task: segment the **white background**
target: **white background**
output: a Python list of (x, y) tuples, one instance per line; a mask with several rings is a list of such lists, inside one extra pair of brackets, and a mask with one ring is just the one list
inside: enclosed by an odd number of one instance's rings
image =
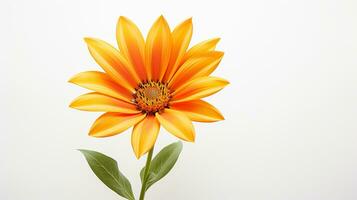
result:
[[(92, 122), (100, 114), (76, 111), (68, 108), (69, 101), (87, 91), (66, 82), (72, 75), (82, 71), (100, 69), (91, 58), (82, 38), (86, 36), (98, 37), (115, 44), (115, 28), (118, 17), (123, 14), (136, 22), (145, 35), (153, 22), (162, 13), (172, 27), (184, 19), (193, 16), (194, 28), (193, 43), (217, 36), (223, 38), (217, 48), (225, 52), (225, 57), (215, 75), (228, 79), (232, 84), (208, 100), (219, 108), (226, 117), (226, 121), (210, 124), (196, 124), (197, 140), (195, 144), (185, 143), (180, 159), (172, 172), (148, 191), (147, 199), (192, 200), (357, 200), (357, 33), (357, 0), (301, 0), (297, 1), (279, 0), (222, 1), (164, 0), (131, 1), (47, 0), (2, 0), (0, 4), (1, 111), (0, 168), (0, 200), (99, 200), (120, 199), (94, 176), (83, 157), (76, 149), (85, 148), (100, 151), (117, 159), (121, 170), (131, 180), (135, 193), (139, 192), (140, 182), (138, 173), (146, 158), (137, 161), (131, 149), (129, 131), (114, 137), (103, 139), (90, 138), (87, 133)], [(157, 145), (157, 150), (177, 139), (162, 130)]]

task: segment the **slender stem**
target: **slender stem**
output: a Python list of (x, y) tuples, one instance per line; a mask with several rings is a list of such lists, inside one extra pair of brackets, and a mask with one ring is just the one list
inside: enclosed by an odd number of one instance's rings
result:
[(148, 179), (148, 175), (150, 168), (152, 158), (154, 147), (152, 147), (152, 148), (149, 152), (148, 154), (146, 163), (145, 168), (143, 180), (141, 189), (140, 196), (139, 200), (144, 200), (144, 198), (146, 190), (147, 183)]

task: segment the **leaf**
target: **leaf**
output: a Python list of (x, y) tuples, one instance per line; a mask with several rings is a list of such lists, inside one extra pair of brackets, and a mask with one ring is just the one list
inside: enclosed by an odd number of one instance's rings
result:
[(117, 164), (115, 160), (101, 153), (89, 150), (79, 149), (79, 150), (85, 157), (90, 167), (97, 177), (107, 186), (112, 190), (121, 196), (127, 199), (131, 200), (135, 200), (132, 190), (131, 185), (127, 178), (119, 171)]
[[(152, 161), (150, 167), (148, 178), (147, 182), (146, 189), (147, 190), (155, 183), (164, 177), (173, 167), (178, 159), (179, 156), (182, 150), (182, 143), (183, 142), (180, 141), (173, 143), (163, 148), (155, 157)], [(145, 167), (140, 172), (141, 180), (143, 183), (144, 179)]]

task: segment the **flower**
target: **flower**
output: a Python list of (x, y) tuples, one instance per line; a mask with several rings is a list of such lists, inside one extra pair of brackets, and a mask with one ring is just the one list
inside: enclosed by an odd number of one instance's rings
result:
[(106, 112), (95, 121), (90, 130), (89, 135), (95, 137), (106, 137), (118, 134), (133, 126), (131, 143), (137, 159), (151, 149), (156, 141), (161, 124), (169, 132), (183, 140), (193, 142), (195, 138), (195, 133), (192, 121), (203, 122), (214, 122), (224, 119), (220, 112), (210, 104), (200, 99), (218, 92), (224, 88), (229, 82), (221, 78), (210, 76), (220, 62), (223, 56), (223, 52), (214, 50), (219, 38), (204, 41), (187, 50), (192, 36), (192, 19), (187, 19), (176, 27), (172, 32), (163, 16), (160, 16), (152, 26), (145, 41), (139, 29), (132, 21), (125, 17), (119, 17), (116, 33), (119, 50), (104, 41), (93, 38), (85, 38), (90, 53), (99, 66), (106, 72), (92, 71), (81, 72), (68, 81), (93, 91), (80, 96), (71, 103), (70, 107), (80, 110), (89, 111)]

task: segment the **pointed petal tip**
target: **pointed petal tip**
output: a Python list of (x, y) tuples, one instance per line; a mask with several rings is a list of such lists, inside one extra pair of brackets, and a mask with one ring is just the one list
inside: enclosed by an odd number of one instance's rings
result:
[(78, 97), (74, 99), (73, 99), (69, 105), (70, 108), (74, 109), (81, 110), (80, 108), (80, 104), (79, 106), (77, 100), (78, 102), (78, 100), (82, 95)]
[(138, 159), (139, 159), (147, 153), (149, 151), (145, 152), (139, 152), (137, 158)]
[(225, 118), (222, 114), (221, 116), (221, 120), (220, 118), (221, 122), (223, 120), (225, 120)]
[(226, 86), (231, 83), (227, 80), (222, 78), (219, 78), (219, 79), (222, 83), (223, 86)]
[(91, 128), (90, 126), (90, 129), (88, 133), (88, 136), (99, 138), (100, 137), (96, 136), (96, 132), (94, 130), (93, 124)]
[(135, 148), (133, 142), (132, 145), (133, 149), (132, 147), (133, 151), (133, 152), (137, 160), (139, 160), (143, 154), (140, 150), (140, 148)]
[(165, 17), (163, 15), (159, 15), (161, 16), (157, 19), (157, 22), (166, 23), (167, 23)]
[(76, 97), (78, 98), (73, 99), (68, 106), (69, 106), (69, 108), (80, 110), (77, 106), (76, 103), (77, 103), (77, 99), (80, 97)]
[(216, 51), (219, 55), (219, 57), (223, 57), (225, 53), (222, 51)]
[(120, 20), (127, 20), (128, 18), (124, 16), (120, 16), (119, 19)]
[(193, 133), (191, 142), (194, 143), (196, 138), (196, 134), (195, 129), (193, 129)]
[(221, 112), (217, 109), (216, 112), (217, 110), (217, 117), (216, 115), (215, 120), (211, 121), (213, 122), (216, 122), (225, 120), (225, 119)]
[(184, 23), (188, 23), (192, 24), (192, 17), (187, 18), (184, 22)]
[(136, 158), (138, 161), (141, 157), (141, 155), (139, 153), (135, 152), (134, 153)]
[(74, 105), (73, 107), (74, 100), (67, 106), (70, 108), (71, 108), (75, 109)]
[(73, 83), (73, 77), (72, 77), (68, 79), (67, 82), (69, 83)]
[(102, 138), (106, 136), (103, 136), (97, 135), (97, 133), (91, 129), (88, 134), (88, 136), (94, 137), (97, 138)]
[(68, 83), (73, 83), (73, 85), (76, 78), (77, 78), (78, 74), (77, 74), (75, 75), (74, 75), (67, 80)]
[(220, 117), (216, 119), (218, 120), (212, 122), (216, 122), (225, 120), (224, 116), (220, 115), (222, 116), (218, 116)]
[(194, 138), (190, 138), (189, 140), (186, 141), (193, 143), (195, 143), (195, 136), (192, 137)]
[(219, 37), (214, 37), (216, 38), (212, 38), (210, 41), (214, 43), (215, 47), (221, 40), (221, 38)]
[(79, 78), (80, 80), (82, 76), (88, 73), (94, 73), (92, 72), (96, 73), (100, 71), (83, 71), (85, 72), (81, 72), (77, 73), (69, 78), (67, 81), (67, 82), (75, 84), (78, 84), (76, 83)]
[(229, 85), (230, 83), (230, 82), (224, 79), (222, 79), (221, 82), (222, 82), (221, 85), (221, 89), (222, 89)]
[(95, 137), (95, 135), (92, 130), (92, 129), (88, 132), (88, 136)]
[(99, 41), (97, 39), (89, 37), (84, 37), (83, 39), (87, 45), (89, 47), (94, 44), (95, 44), (96, 41)]
[(92, 43), (97, 42), (101, 40), (96, 38), (90, 37), (84, 37), (83, 39), (87, 45), (94, 44)]
[(192, 17), (189, 18), (185, 20), (181, 23), (181, 27), (183, 25), (191, 28), (189, 29), (192, 29)]
[(83, 40), (87, 43), (91, 42), (92, 40), (93, 42), (93, 39), (89, 37), (84, 37)]
[(118, 24), (121, 24), (126, 23), (130, 21), (130, 19), (124, 16), (120, 16), (118, 20)]
[(182, 140), (186, 142), (189, 142), (194, 143), (195, 141), (195, 136), (191, 137), (193, 138), (185, 137), (187, 138), (179, 138)]
[(189, 142), (194, 143), (195, 141), (195, 137), (196, 135), (194, 129), (192, 133), (190, 134), (192, 135), (187, 136), (189, 137), (182, 138), (183, 140)]

